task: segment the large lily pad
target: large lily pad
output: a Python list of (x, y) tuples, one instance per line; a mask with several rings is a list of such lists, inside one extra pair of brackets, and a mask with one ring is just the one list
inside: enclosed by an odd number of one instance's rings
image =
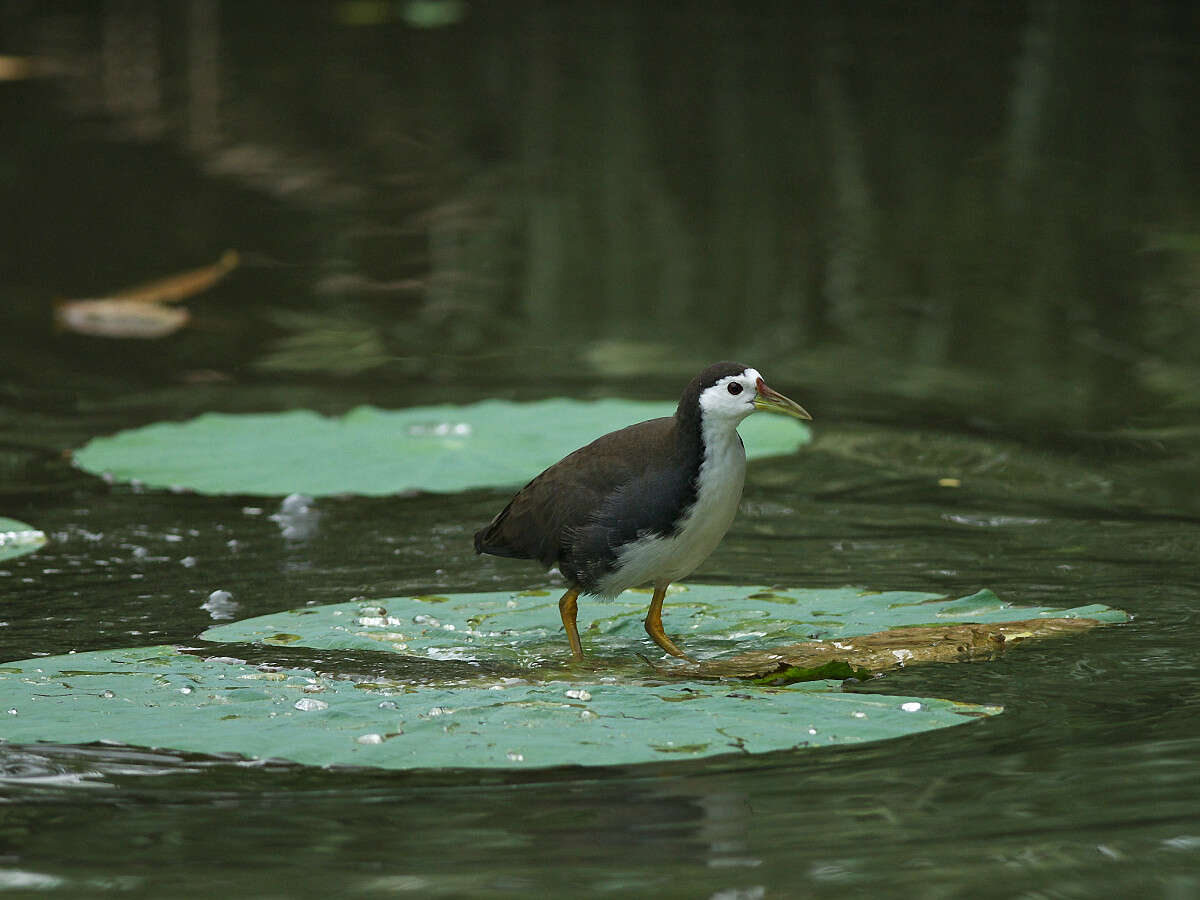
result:
[[(856, 588), (806, 589), (687, 584), (673, 586), (662, 611), (667, 632), (679, 636), (685, 649), (700, 661), (801, 641), (819, 640), (835, 647), (850, 638), (888, 630), (932, 625), (941, 627), (1040, 619), (1114, 623), (1128, 620), (1124, 612), (1097, 604), (1064, 610), (1042, 607), (1015, 607), (987, 589), (960, 600), (930, 593), (864, 591)], [(302, 608), (212, 627), (200, 636), (211, 641), (250, 642), (329, 649), (381, 650), (442, 660), (498, 660), (522, 668), (537, 668), (569, 658), (557, 608), (559, 591), (546, 590), (407, 597)], [(583, 598), (578, 625), (588, 655), (629, 659), (639, 652), (662, 658), (662, 652), (647, 638), (642, 625), (650, 593), (633, 589), (608, 602)]]
[(647, 684), (607, 683), (604, 679), (532, 683), (505, 678), (466, 687), (434, 687), (359, 681), (318, 675), (311, 670), (249, 665), (230, 657), (201, 658), (164, 645), (133, 650), (98, 651), (0, 665), (0, 709), (6, 709), (3, 737), (10, 742), (86, 743), (101, 740), (177, 750), (285, 759), (316, 765), (344, 764), (393, 768), (518, 767), (627, 764), (881, 740), (957, 724), (998, 712), (997, 708), (935, 700), (838, 692), (829, 681), (782, 689), (694, 682)]
[[(558, 628), (557, 593), (547, 590), (405, 597), (297, 609), (210, 628), (202, 636), (262, 665), (231, 656), (202, 656), (165, 646), (69, 655), (0, 665), (0, 709), (9, 709), (4, 735), (10, 741), (79, 743), (103, 740), (180, 750), (282, 758), (309, 764), (354, 764), (395, 768), (510, 767), (625, 764), (810, 747), (893, 738), (998, 713), (1000, 709), (946, 701), (841, 691), (844, 649), (858, 643), (892, 662), (887, 651), (964, 628), (1025, 635), (1127, 620), (1124, 612), (1097, 605), (1064, 610), (1012, 607), (987, 590), (958, 600), (922, 593), (685, 585), (673, 590), (665, 615), (702, 663), (657, 670), (633, 651), (651, 648), (640, 627), (648, 595), (631, 591), (581, 617), (590, 662), (573, 666)], [(777, 671), (789, 658), (761, 650), (765, 643), (797, 639), (832, 650), (809, 672)], [(716, 677), (765, 673), (780, 684), (718, 681)], [(716, 657), (735, 649), (728, 673)]]
[(33, 552), (46, 543), (47, 539), (45, 533), (17, 520), (0, 516), (0, 561)]
[[(181, 487), (208, 494), (286, 495), (297, 492), (314, 496), (337, 494), (385, 495), (412, 489), (447, 492), (483, 487), (520, 485), (570, 452), (605, 433), (639, 421), (672, 414), (673, 404), (604, 400), (589, 402), (558, 399), (525, 404), (491, 400), (464, 406), (443, 405), (389, 411), (363, 406), (335, 419), (307, 411), (261, 414), (206, 414), (182, 423), (159, 423), (93, 439), (74, 454), (75, 464), (88, 471), (159, 488)], [(746, 420), (741, 429), (749, 458), (789, 454), (811, 439), (810, 431), (798, 421), (762, 414)]]

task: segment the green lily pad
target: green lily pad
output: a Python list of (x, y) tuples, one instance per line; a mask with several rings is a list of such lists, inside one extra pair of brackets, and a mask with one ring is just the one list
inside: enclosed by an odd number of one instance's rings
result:
[(17, 520), (0, 516), (0, 560), (9, 559), (35, 551), (47, 542), (45, 533)]
[(100, 651), (9, 663), (0, 668), (0, 709), (5, 709), (3, 736), (9, 742), (87, 743), (102, 740), (156, 748), (284, 759), (315, 765), (342, 764), (404, 769), (473, 767), (510, 768), (573, 765), (615, 765), (833, 745), (891, 738), (961, 723), (1000, 712), (998, 708), (916, 698), (838, 692), (830, 681), (783, 689), (698, 682), (643, 684), (608, 683), (603, 679), (530, 683), (508, 678), (464, 687), (385, 686), (316, 674), (310, 670), (252, 666), (228, 657), (203, 659), (166, 645), (130, 650)]
[[(491, 400), (464, 406), (447, 405), (388, 410), (364, 406), (335, 419), (304, 410), (265, 414), (206, 414), (182, 423), (159, 423), (93, 439), (74, 454), (75, 464), (86, 471), (160, 488), (181, 487), (208, 494), (283, 495), (301, 493), (316, 496), (338, 494), (386, 495), (408, 490), (451, 492), (473, 488), (520, 485), (570, 452), (605, 433), (647, 419), (673, 414), (674, 405), (608, 399), (590, 402), (557, 399), (525, 404)], [(811, 439), (811, 432), (801, 423), (781, 417), (761, 415), (749, 418), (741, 428), (749, 458), (788, 455)]]
[[(740, 683), (712, 680), (704, 665), (655, 672), (634, 651), (649, 648), (640, 623), (650, 595), (634, 590), (583, 611), (583, 635), (593, 669), (569, 663), (553, 590), (415, 596), (303, 608), (210, 628), (201, 638), (236, 643), (273, 663), (257, 666), (227, 655), (204, 658), (166, 646), (75, 654), (0, 665), (0, 709), (8, 709), (3, 738), (13, 742), (85, 743), (106, 740), (142, 746), (288, 760), (315, 765), (347, 764), (391, 768), (502, 768), (625, 764), (816, 747), (893, 738), (998, 714), (1002, 709), (943, 700), (843, 692), (835, 678), (863, 673), (837, 659), (775, 671), (781, 659), (760, 648), (772, 640), (822, 637), (824, 646), (839, 647), (843, 640), (974, 623), (1007, 623), (1032, 634), (1039, 624), (1126, 622), (1125, 612), (1098, 605), (1063, 610), (1008, 605), (988, 590), (958, 600), (925, 593), (679, 585), (664, 606), (669, 630), (683, 632), (686, 647), (703, 661), (749, 645), (771, 660), (769, 678)], [(321, 650), (321, 673), (296, 660), (299, 647)]]
[[(809, 589), (686, 584), (673, 586), (662, 609), (664, 626), (698, 660), (779, 644), (813, 639), (836, 641), (891, 629), (930, 624), (995, 623), (1029, 619), (1086, 619), (1110, 623), (1127, 621), (1126, 612), (1099, 605), (1063, 609), (1013, 606), (986, 589), (961, 600), (920, 592), (872, 592), (855, 588)], [(200, 637), (219, 642), (270, 642), (273, 636), (287, 634), (291, 645), (324, 649), (379, 650), (442, 660), (499, 660), (522, 667), (542, 667), (547, 660), (565, 661), (568, 656), (557, 605), (558, 592), (504, 591), (442, 595), (432, 604), (427, 597), (390, 598), (295, 609), (208, 628)], [(642, 623), (651, 598), (649, 592), (632, 590), (610, 601), (582, 598), (578, 623), (587, 654), (631, 658), (638, 652), (658, 657), (663, 653), (647, 638)]]

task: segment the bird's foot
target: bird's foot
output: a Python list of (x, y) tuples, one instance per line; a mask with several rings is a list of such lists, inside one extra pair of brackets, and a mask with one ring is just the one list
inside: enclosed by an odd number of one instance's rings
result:
[(578, 588), (570, 587), (560, 599), (559, 604), (560, 614), (571, 650), (573, 662), (579, 663), (584, 658), (576, 624)]
[(693, 664), (698, 664), (696, 660), (681, 649), (665, 634), (661, 627), (661, 623), (658, 623), (658, 629), (652, 628), (652, 623), (648, 622), (646, 628), (647, 632), (651, 638), (660, 648), (670, 655), (687, 661)]
[(653, 597), (644, 622), (645, 631), (659, 647), (669, 654), (695, 664), (697, 660), (693, 659), (676, 646), (672, 640), (667, 636), (663, 628), (661, 618), (661, 610), (667, 587), (667, 583), (662, 583), (655, 586)]

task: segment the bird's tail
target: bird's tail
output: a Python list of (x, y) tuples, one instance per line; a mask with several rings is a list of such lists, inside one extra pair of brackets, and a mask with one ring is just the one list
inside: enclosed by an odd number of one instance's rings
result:
[(485, 553), (496, 556), (514, 558), (527, 558), (527, 554), (513, 547), (505, 538), (503, 534), (503, 526), (511, 507), (511, 502), (486, 526), (475, 533), (474, 538), (474, 548), (477, 555)]

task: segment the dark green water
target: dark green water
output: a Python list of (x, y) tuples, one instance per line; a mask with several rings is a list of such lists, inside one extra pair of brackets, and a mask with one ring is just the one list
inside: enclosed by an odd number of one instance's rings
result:
[[(741, 358), (815, 414), (816, 442), (796, 457), (752, 465), (740, 518), (696, 580), (969, 592), (987, 586), (1014, 602), (1123, 607), (1134, 621), (975, 664), (912, 668), (873, 682), (870, 690), (1003, 704), (1005, 715), (950, 730), (862, 747), (605, 770), (505, 774), (336, 772), (119, 749), (0, 746), (0, 892), (130, 896), (619, 895), (719, 897), (1200, 897), (1200, 250), (1200, 18), (1188, 3), (874, 4), (837, 9), (787, 4), (602, 5), (468, 4), (458, 24), (420, 30), (396, 17), (406, 4), (130, 3), (0, 5), (0, 54), (37, 57), (43, 76), (0, 82), (0, 513), (34, 524), (52, 539), (39, 553), (0, 563), (0, 660), (191, 639), (213, 621), (201, 605), (213, 589), (231, 590), (245, 617), (314, 601), (530, 586), (542, 576), (530, 566), (472, 555), (469, 535), (503, 503), (504, 492), (321, 501), (316, 533), (289, 540), (268, 516), (279, 501), (134, 491), (75, 471), (63, 454), (97, 433), (214, 410), (321, 409), (554, 396), (668, 399), (708, 360)], [(190, 300), (191, 327), (155, 342), (53, 333), (50, 301), (88, 296), (208, 262), (235, 246), (247, 263), (216, 290)]]

